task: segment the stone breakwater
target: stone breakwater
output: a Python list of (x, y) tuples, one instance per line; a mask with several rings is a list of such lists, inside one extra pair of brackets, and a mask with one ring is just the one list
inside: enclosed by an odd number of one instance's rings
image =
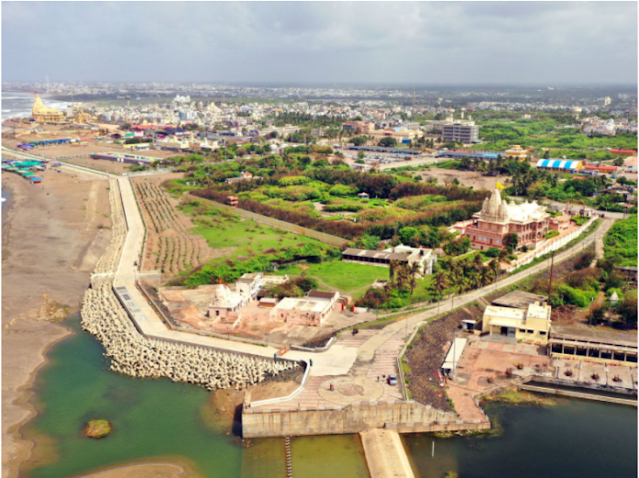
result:
[(126, 225), (122, 203), (117, 180), (110, 180), (109, 197), (112, 221), (112, 237), (104, 253), (97, 262), (94, 273), (99, 274), (106, 274), (115, 273), (117, 268), (122, 249), (126, 238)]
[(110, 370), (135, 377), (156, 378), (166, 377), (174, 381), (201, 385), (209, 389), (224, 388), (243, 388), (260, 382), (269, 377), (298, 366), (293, 362), (280, 360), (276, 361), (220, 352), (205, 348), (147, 338), (139, 334), (108, 284), (103, 284), (88, 290), (85, 296), (81, 313), (83, 328), (97, 338), (107, 350), (105, 354), (111, 361)]
[(211, 389), (224, 388), (242, 388), (261, 382), (267, 378), (298, 366), (296, 362), (261, 358), (223, 352), (208, 348), (150, 338), (139, 333), (114, 293), (112, 287), (112, 280), (104, 276), (116, 272), (126, 235), (126, 225), (117, 182), (112, 180), (110, 194), (112, 209), (112, 238), (95, 272), (102, 275), (92, 278), (92, 286), (85, 292), (81, 312), (83, 329), (96, 337), (105, 347), (105, 356), (110, 359), (112, 371), (136, 377), (155, 378), (168, 378), (174, 381), (195, 384)]

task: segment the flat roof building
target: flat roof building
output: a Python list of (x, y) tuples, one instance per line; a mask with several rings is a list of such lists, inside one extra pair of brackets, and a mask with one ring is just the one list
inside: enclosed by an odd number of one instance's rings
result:
[(472, 124), (452, 123), (443, 125), (442, 132), (442, 138), (443, 142), (458, 142), (466, 144), (475, 143), (479, 142), (479, 126)]
[(434, 265), (437, 261), (437, 257), (431, 249), (409, 247), (409, 246), (400, 245), (395, 247), (381, 251), (352, 248), (348, 248), (342, 252), (342, 260), (346, 262), (356, 262), (385, 267), (390, 267), (391, 261), (396, 261), (410, 265), (417, 263), (419, 267), (419, 275), (428, 275), (432, 274)]
[(531, 303), (524, 309), (507, 307), (489, 306), (485, 309), (482, 321), (482, 333), (490, 335), (500, 335), (513, 338), (519, 341), (534, 343), (546, 344), (548, 341), (551, 323), (551, 306), (537, 303)]
[(632, 364), (636, 367), (637, 359), (637, 334), (601, 331), (571, 326), (553, 326), (551, 338), (549, 342), (551, 357), (570, 358), (608, 363)]

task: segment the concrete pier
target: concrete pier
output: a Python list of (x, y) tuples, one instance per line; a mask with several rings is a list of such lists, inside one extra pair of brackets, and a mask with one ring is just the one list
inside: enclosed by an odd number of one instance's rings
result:
[(404, 448), (398, 433), (394, 431), (381, 429), (371, 429), (360, 434), (365, 452), (367, 464), (371, 478), (414, 478), (415, 476)]

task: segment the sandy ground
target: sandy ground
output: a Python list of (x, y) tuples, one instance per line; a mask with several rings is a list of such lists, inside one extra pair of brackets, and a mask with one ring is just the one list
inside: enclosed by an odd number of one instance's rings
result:
[(434, 167), (427, 170), (416, 173), (420, 175), (425, 180), (430, 177), (435, 177), (441, 185), (450, 182), (457, 178), (462, 185), (476, 189), (484, 189), (491, 190), (495, 189), (497, 181), (506, 187), (507, 176), (482, 176), (481, 173), (470, 171), (464, 171), (444, 169)]
[(35, 413), (28, 401), (31, 395), (29, 388), (39, 367), (44, 364), (46, 351), (52, 344), (68, 335), (70, 331), (54, 321), (78, 309), (92, 269), (110, 238), (109, 225), (108, 183), (101, 180), (46, 171), (43, 184), (30, 185), (20, 177), (10, 174), (2, 174), (2, 189), (12, 194), (3, 209), (2, 262), (2, 361), (2, 449), (3, 477), (17, 476), (19, 464), (29, 456), (32, 444), (19, 438), (18, 429)]
[[(36, 154), (52, 159), (59, 158), (65, 158), (71, 156), (80, 156), (63, 160), (71, 163), (105, 171), (111, 173), (119, 174), (128, 171), (129, 164), (115, 162), (104, 160), (91, 159), (90, 155), (97, 152), (131, 152), (131, 150), (126, 150), (120, 145), (99, 141), (90, 141), (85, 144), (79, 145), (57, 145), (38, 147), (33, 150)], [(3, 144), (8, 147), (12, 148), (16, 148), (17, 144), (28, 141), (69, 137), (76, 138), (80, 135), (71, 133), (63, 134), (47, 134), (43, 133), (38, 135), (20, 135), (15, 138), (3, 139)], [(163, 150), (152, 149), (147, 151), (132, 152), (132, 153), (155, 157), (164, 158), (176, 156), (175, 152)]]
[(111, 467), (107, 469), (87, 474), (79, 475), (83, 478), (188, 478), (199, 476), (196, 472), (187, 465), (160, 462), (156, 463), (146, 462), (141, 463)]

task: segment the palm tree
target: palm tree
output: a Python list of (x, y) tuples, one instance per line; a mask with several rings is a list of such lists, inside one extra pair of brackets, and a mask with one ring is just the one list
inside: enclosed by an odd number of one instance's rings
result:
[(419, 275), (420, 271), (420, 267), (418, 263), (417, 262), (413, 262), (409, 267), (408, 269), (410, 274), (409, 277), (409, 282), (411, 291), (410, 292), (411, 296), (412, 296), (417, 283), (417, 276)]

